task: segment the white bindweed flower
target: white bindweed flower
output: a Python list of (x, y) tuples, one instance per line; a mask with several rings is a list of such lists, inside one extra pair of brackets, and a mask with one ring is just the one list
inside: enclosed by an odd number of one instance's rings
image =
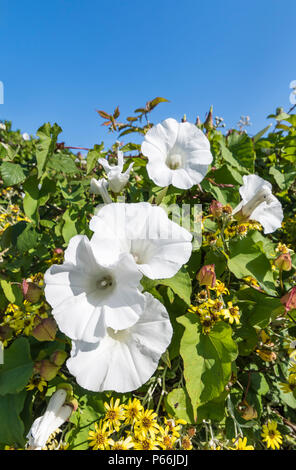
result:
[(115, 193), (120, 193), (127, 183), (129, 179), (130, 173), (134, 163), (133, 162), (123, 174), (124, 161), (123, 152), (118, 151), (118, 165), (110, 165), (106, 159), (100, 158), (98, 161), (103, 167), (107, 174), (108, 181), (110, 190)]
[(48, 405), (44, 415), (35, 420), (32, 425), (27, 436), (29, 448), (33, 450), (41, 450), (45, 445), (50, 435), (60, 427), (70, 416), (73, 410), (72, 406), (65, 404), (67, 393), (65, 389), (59, 389), (53, 394), (48, 403)]
[(78, 384), (87, 390), (96, 391), (112, 390), (123, 393), (135, 390), (143, 384), (152, 376), (156, 369), (160, 358), (169, 345), (172, 337), (172, 328), (167, 311), (163, 305), (149, 293), (145, 293), (146, 304), (144, 312), (135, 325), (125, 330), (119, 331), (109, 328), (105, 337), (96, 344), (92, 344), (81, 342), (72, 342), (71, 358), (66, 363), (71, 374), (75, 376)]
[(129, 327), (135, 323), (143, 312), (145, 298), (138, 288), (142, 276), (132, 256), (126, 253), (120, 255), (116, 260), (112, 259), (112, 265), (109, 261), (112, 241), (106, 240), (103, 244), (101, 240), (93, 239), (89, 241), (87, 237), (82, 235), (77, 235), (71, 239), (68, 247), (65, 252), (65, 262), (61, 265), (53, 265), (46, 271), (44, 279), (45, 283), (45, 297), (53, 309), (52, 313), (61, 331), (73, 339), (95, 342), (106, 334), (106, 328), (110, 327), (119, 330)]
[(147, 133), (141, 147), (142, 154), (148, 157), (147, 172), (156, 185), (163, 187), (171, 184), (177, 188), (188, 189), (202, 181), (213, 158), (210, 149), (210, 144), (204, 133), (193, 124), (188, 122), (178, 123), (175, 119), (169, 118), (151, 128)]
[(2, 130), (6, 130), (6, 125), (4, 123), (0, 123), (0, 129)]
[(90, 182), (90, 192), (91, 192), (95, 194), (100, 194), (105, 204), (113, 203), (112, 202), (112, 200), (108, 192), (108, 183), (106, 179), (102, 178), (99, 180), (94, 179), (96, 178), (92, 178)]
[[(118, 254), (126, 252), (131, 253), (140, 271), (146, 276), (152, 279), (170, 278), (176, 274), (179, 270), (190, 258), (192, 249), (192, 236), (189, 231), (169, 219), (165, 211), (161, 207), (152, 205), (146, 201), (139, 203), (113, 203), (103, 207), (90, 221), (90, 229), (95, 232), (91, 240), (99, 245), (102, 241), (106, 246), (106, 251), (110, 248), (110, 257), (117, 258)], [(109, 240), (109, 244), (104, 243), (104, 239)]]
[(237, 218), (242, 221), (250, 219), (258, 221), (263, 226), (265, 234), (271, 233), (281, 226), (283, 218), (283, 212), (281, 203), (272, 193), (272, 185), (267, 181), (257, 175), (256, 174), (243, 176), (243, 186), (241, 186), (239, 190), (242, 200), (233, 211), (233, 215)]
[(27, 133), (23, 133), (22, 136), (23, 140), (28, 141), (30, 140), (30, 135)]

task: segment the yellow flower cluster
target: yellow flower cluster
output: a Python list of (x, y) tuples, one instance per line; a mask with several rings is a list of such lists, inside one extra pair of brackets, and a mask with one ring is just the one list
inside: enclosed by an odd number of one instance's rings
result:
[[(28, 301), (24, 300), (22, 307), (12, 303), (8, 304), (8, 305), (4, 313), (0, 315), (0, 327), (6, 326), (12, 329), (15, 337), (22, 334), (29, 336), (34, 328), (39, 323), (41, 319), (47, 318), (49, 309), (46, 303), (42, 301), (37, 304), (32, 304)], [(8, 343), (4, 341), (4, 347)]]
[(243, 223), (232, 222), (230, 225), (228, 225), (224, 231), (224, 234), (226, 238), (232, 238), (238, 235), (241, 239), (242, 238), (247, 235), (247, 233), (251, 230), (255, 230), (262, 231), (262, 227), (260, 223), (251, 220)]
[[(33, 304), (27, 300), (23, 300), (22, 306), (19, 306), (13, 303), (9, 303), (4, 312), (0, 313), (0, 327), (11, 329), (11, 336), (18, 336), (22, 334), (29, 336), (34, 328), (39, 324), (41, 320), (48, 317), (50, 309), (47, 303), (42, 299), (37, 303)], [(39, 273), (32, 275), (27, 279), (40, 287), (42, 287), (44, 282), (42, 273)], [(4, 347), (6, 347), (8, 343), (7, 339), (3, 340)]]
[(187, 449), (192, 448), (191, 440), (188, 435), (181, 435), (183, 425), (188, 424), (183, 420), (176, 420), (164, 418), (162, 425), (158, 423), (160, 417), (152, 409), (144, 409), (139, 399), (131, 399), (125, 404), (121, 404), (119, 399), (114, 400), (112, 397), (110, 403), (105, 403), (105, 414), (104, 418), (94, 425), (94, 431), (89, 431), (89, 445), (94, 450), (160, 450)]
[[(6, 207), (2, 206), (0, 210), (0, 235), (2, 235), (7, 228), (12, 225), (20, 221), (24, 221), (31, 222), (30, 219), (23, 214), (20, 209), (19, 206), (15, 205), (10, 205)], [(6, 190), (2, 190), (2, 195), (3, 193)]]
[[(240, 324), (240, 316), (239, 307), (233, 305), (232, 301), (228, 301), (226, 306), (223, 299), (223, 294), (230, 294), (224, 283), (219, 280), (216, 280), (215, 286), (207, 291), (203, 289), (196, 296), (196, 301), (199, 305), (191, 305), (188, 311), (192, 313), (197, 313), (202, 325), (202, 331), (206, 334), (210, 332), (215, 323), (219, 320), (227, 321), (231, 324)], [(215, 299), (209, 298), (210, 290), (215, 292), (216, 297)]]

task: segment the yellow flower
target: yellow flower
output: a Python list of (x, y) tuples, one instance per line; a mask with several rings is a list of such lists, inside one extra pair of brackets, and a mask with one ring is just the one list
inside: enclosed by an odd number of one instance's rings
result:
[(191, 440), (189, 437), (190, 436), (184, 436), (181, 442), (182, 449), (187, 450), (192, 450), (193, 448)]
[(135, 420), (139, 418), (141, 410), (142, 411), (143, 411), (143, 407), (138, 399), (133, 399), (132, 401), (131, 397), (128, 402), (128, 404), (124, 405), (123, 406), (125, 410), (125, 414), (126, 424), (133, 424)]
[(229, 302), (227, 303), (228, 307), (227, 309), (223, 309), (222, 312), (221, 312), (224, 318), (224, 320), (228, 319), (229, 323), (232, 324), (235, 322), (237, 324), (241, 323), (240, 322), (240, 316), (239, 309), (237, 306), (233, 306), (232, 302)]
[(178, 420), (164, 418), (164, 421), (166, 426), (165, 431), (168, 427), (169, 431), (176, 437), (179, 437), (180, 435), (179, 431), (182, 429), (182, 425), (186, 425), (187, 423), (185, 420), (181, 419), (176, 419)]
[(229, 294), (229, 290), (226, 287), (224, 283), (217, 279), (214, 288), (211, 290), (215, 290), (218, 296), (225, 294)]
[(141, 411), (137, 420), (135, 424), (135, 429), (138, 434), (144, 438), (145, 437), (149, 435), (151, 436), (154, 441), (155, 437), (155, 433), (156, 435), (159, 431), (159, 426), (157, 423), (157, 414), (152, 411), (154, 410), (144, 410), (142, 411)]
[(33, 390), (36, 388), (41, 392), (43, 391), (44, 387), (48, 386), (47, 385), (47, 382), (41, 377), (36, 376), (31, 378), (27, 386), (26, 385), (26, 390)]
[(177, 440), (177, 437), (173, 435), (169, 434), (169, 429), (167, 426), (164, 431), (163, 428), (161, 434), (158, 439), (160, 447), (165, 450), (173, 450), (174, 448), (174, 446)]
[(247, 439), (245, 436), (243, 439), (239, 438), (236, 442), (236, 439), (233, 439), (233, 442), (235, 442), (235, 446), (234, 448), (230, 447), (231, 450), (254, 450), (254, 447), (251, 445), (247, 445)]
[(134, 443), (131, 436), (129, 436), (124, 439), (124, 440), (122, 439), (118, 441), (115, 441), (112, 439), (109, 440), (110, 446), (110, 450), (128, 450), (134, 447), (135, 444)]
[(286, 254), (290, 252), (292, 250), (289, 250), (289, 249), (286, 245), (281, 243), (282, 242), (279, 242), (276, 249), (274, 250), (277, 252), (283, 253)]
[(112, 431), (108, 429), (108, 424), (107, 422), (103, 423), (102, 420), (99, 422), (99, 426), (96, 422), (95, 424), (95, 431), (89, 431), (89, 435), (88, 440), (90, 440), (89, 446), (93, 448), (93, 450), (104, 450), (109, 449), (109, 447), (112, 442), (112, 441), (109, 437), (112, 432)]
[(104, 402), (104, 406), (106, 410), (105, 418), (104, 418), (108, 423), (111, 430), (113, 430), (118, 431), (121, 425), (121, 421), (125, 419), (124, 410), (122, 405), (120, 405), (120, 400), (116, 398), (115, 404), (113, 398), (111, 398), (110, 404)]
[(263, 425), (262, 428), (263, 431), (261, 435), (263, 437), (262, 441), (267, 443), (267, 448), (272, 448), (273, 450), (278, 449), (279, 449), (281, 444), (282, 444), (282, 438), (281, 434), (277, 429), (277, 423), (274, 421), (268, 421), (267, 425)]
[(134, 441), (134, 450), (159, 450), (159, 445), (155, 440), (154, 438), (150, 437), (137, 436), (135, 440)]

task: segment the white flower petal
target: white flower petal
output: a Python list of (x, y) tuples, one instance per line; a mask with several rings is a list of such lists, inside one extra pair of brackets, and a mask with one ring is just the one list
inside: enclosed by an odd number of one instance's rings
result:
[(243, 178), (243, 186), (240, 187), (239, 191), (242, 198), (244, 202), (246, 202), (250, 200), (263, 186), (266, 186), (272, 189), (272, 185), (267, 181), (257, 175), (253, 174), (251, 175), (244, 175)]
[(102, 243), (106, 248), (106, 253), (110, 244), (104, 242), (104, 238), (107, 237), (114, 241), (113, 248), (114, 252), (110, 251), (110, 256), (117, 256), (118, 250), (122, 252), (128, 252), (132, 254), (138, 266), (139, 270), (147, 276), (153, 279), (158, 279), (172, 277), (179, 271), (180, 267), (188, 261), (190, 257), (192, 249), (191, 241), (193, 236), (186, 229), (171, 221), (164, 210), (158, 206), (154, 206), (148, 203), (140, 203), (120, 204), (113, 203), (101, 209), (98, 214), (91, 219), (90, 224), (90, 228), (95, 232), (92, 239), (97, 244)]
[[(104, 335), (110, 323), (115, 329), (122, 329), (130, 326), (136, 322), (143, 311), (145, 298), (138, 288), (142, 275), (139, 271), (133, 257), (127, 253), (118, 254), (116, 261), (111, 255), (113, 264), (106, 264), (100, 263), (101, 250), (96, 253), (97, 247), (96, 243), (88, 241), (87, 236), (76, 238), (70, 243), (67, 258), (75, 260), (75, 264), (67, 262), (62, 265), (52, 265), (45, 274), (45, 295), (47, 300), (53, 308), (52, 313), (61, 331), (73, 339), (95, 342)], [(104, 263), (108, 260), (107, 251), (103, 259)]]
[(239, 190), (242, 200), (232, 212), (233, 215), (237, 214), (240, 217), (258, 221), (263, 226), (265, 234), (271, 233), (280, 227), (283, 219), (283, 212), (281, 203), (272, 193), (272, 185), (267, 181), (257, 175), (254, 174), (250, 175), (246, 175), (242, 178), (244, 183)]
[(264, 233), (267, 234), (271, 233), (281, 227), (282, 221), (284, 216), (281, 203), (274, 197), (275, 201), (272, 204), (268, 205), (265, 203), (263, 203), (255, 209), (255, 210), (251, 215), (251, 219), (255, 220), (261, 223), (264, 229)]
[(204, 177), (213, 158), (210, 149), (210, 145), (208, 140), (204, 133), (194, 125), (188, 122), (180, 123), (170, 118), (151, 128), (147, 133), (142, 144), (141, 149), (142, 153), (148, 158), (147, 169), (150, 178), (159, 186), (167, 186), (171, 184), (176, 187), (183, 189), (188, 189), (201, 181)]
[(83, 342), (73, 342), (71, 357), (67, 362), (67, 366), (71, 374), (75, 376), (78, 384), (88, 390), (95, 391), (113, 390), (123, 393), (137, 389), (150, 378), (156, 369), (159, 359), (170, 343), (172, 335), (172, 327), (165, 307), (150, 294), (145, 293), (146, 303), (145, 311), (136, 324), (129, 329), (117, 332), (111, 329), (107, 330), (107, 336), (95, 345)]

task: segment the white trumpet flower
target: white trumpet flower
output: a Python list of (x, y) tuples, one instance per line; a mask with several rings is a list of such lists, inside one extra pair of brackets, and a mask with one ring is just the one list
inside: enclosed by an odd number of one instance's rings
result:
[(115, 193), (120, 193), (127, 183), (129, 179), (131, 170), (134, 164), (133, 162), (123, 174), (124, 159), (123, 152), (118, 150), (118, 165), (110, 165), (106, 159), (101, 158), (97, 161), (103, 166), (107, 175), (109, 187), (110, 190)]
[(33, 450), (41, 450), (45, 445), (50, 435), (60, 427), (64, 422), (68, 420), (73, 410), (72, 406), (65, 404), (67, 393), (65, 389), (59, 389), (53, 394), (48, 403), (48, 405), (44, 415), (35, 420), (32, 425), (27, 436), (29, 448)]
[(132, 327), (121, 331), (111, 328), (107, 328), (107, 335), (96, 344), (81, 342), (72, 342), (72, 348), (71, 357), (66, 364), (71, 374), (75, 376), (78, 384), (87, 390), (96, 391), (112, 390), (123, 393), (135, 390), (147, 381), (156, 370), (160, 358), (170, 343), (172, 336), (172, 328), (167, 311), (163, 305), (149, 293), (145, 293), (146, 303), (144, 313)]
[(179, 270), (190, 258), (192, 249), (192, 235), (184, 228), (169, 219), (164, 209), (146, 202), (140, 203), (113, 203), (103, 207), (90, 221), (90, 228), (94, 233), (92, 243), (105, 246), (105, 252), (109, 251), (110, 258), (116, 259), (120, 253), (128, 252), (132, 255), (141, 273), (152, 279), (170, 278), (176, 274)]
[(201, 182), (204, 177), (213, 158), (210, 149), (210, 144), (204, 133), (193, 124), (188, 122), (178, 123), (175, 119), (169, 118), (151, 128), (147, 133), (142, 144), (141, 149), (142, 153), (148, 158), (147, 170), (149, 177), (153, 180), (155, 184), (161, 187), (167, 186), (171, 184), (177, 188), (188, 189)]
[(263, 226), (265, 234), (271, 233), (280, 227), (283, 219), (283, 212), (281, 203), (272, 193), (272, 185), (267, 181), (257, 175), (256, 174), (243, 176), (243, 186), (241, 186), (239, 190), (242, 200), (234, 210), (232, 214), (241, 221), (250, 219), (258, 221)]
[(89, 241), (87, 237), (82, 235), (77, 235), (71, 239), (65, 254), (65, 262), (61, 265), (52, 265), (46, 272), (44, 277), (45, 285), (45, 295), (48, 302), (53, 308), (52, 313), (61, 331), (72, 339), (95, 342), (106, 334), (106, 328), (110, 327), (119, 330), (127, 328), (134, 324), (142, 313), (145, 301), (143, 294), (138, 289), (142, 274), (138, 271), (136, 263), (130, 254), (124, 253), (110, 263), (110, 256), (112, 241), (106, 240), (104, 244), (99, 242), (95, 239)]
[(112, 202), (112, 200), (108, 192), (108, 183), (106, 179), (102, 178), (99, 180), (94, 179), (96, 178), (92, 178), (90, 182), (90, 192), (91, 192), (95, 194), (100, 194), (105, 204), (113, 203)]

